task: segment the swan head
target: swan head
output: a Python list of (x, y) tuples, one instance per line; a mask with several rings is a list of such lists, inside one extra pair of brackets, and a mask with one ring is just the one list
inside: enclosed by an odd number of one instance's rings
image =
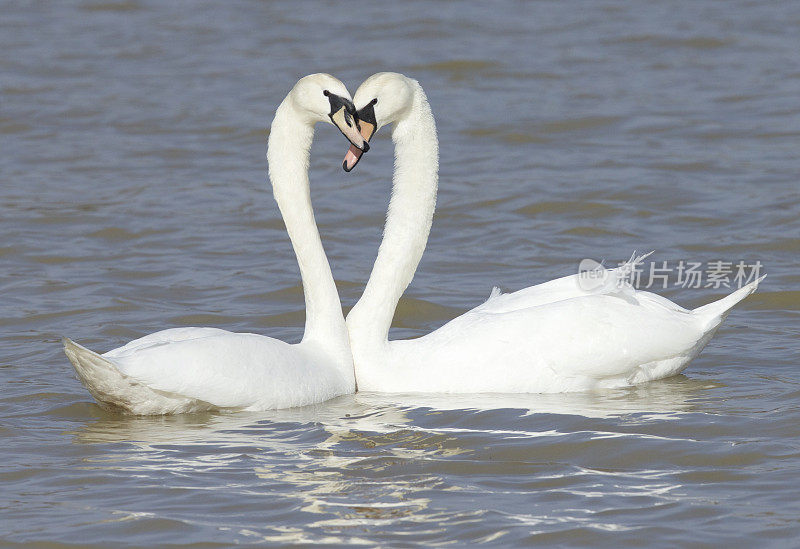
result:
[(289, 94), (296, 111), (312, 125), (322, 121), (335, 125), (350, 142), (351, 146), (359, 150), (361, 154), (369, 150), (368, 142), (363, 137), (359, 129), (355, 108), (348, 91), (340, 80), (328, 74), (320, 73), (306, 76), (300, 79)]
[[(416, 81), (398, 73), (382, 72), (373, 75), (363, 82), (356, 92), (353, 101), (357, 109), (356, 116), (360, 132), (365, 143), (369, 142), (375, 132), (385, 125), (394, 123), (406, 116), (413, 103), (415, 88), (419, 85)], [(363, 149), (351, 146), (344, 160), (343, 167), (348, 172), (352, 170), (360, 159)]]

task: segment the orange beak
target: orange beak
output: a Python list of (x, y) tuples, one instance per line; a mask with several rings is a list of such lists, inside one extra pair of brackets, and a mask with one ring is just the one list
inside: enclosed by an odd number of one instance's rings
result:
[(343, 168), (346, 172), (350, 172), (356, 165), (365, 151), (369, 150), (368, 142), (369, 142), (377, 129), (377, 125), (374, 110), (375, 99), (364, 107), (356, 112), (355, 119), (362, 139), (366, 147), (358, 148), (351, 139), (351, 145), (345, 156), (343, 163)]

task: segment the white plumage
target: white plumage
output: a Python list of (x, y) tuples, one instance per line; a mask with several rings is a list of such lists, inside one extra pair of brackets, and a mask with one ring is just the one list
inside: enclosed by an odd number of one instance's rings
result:
[(604, 283), (590, 289), (576, 274), (507, 294), (495, 290), (487, 301), (431, 333), (416, 339), (388, 341), (388, 332), (397, 302), (411, 280), (425, 247), (434, 210), (438, 181), (438, 145), (433, 117), (422, 87), (416, 81), (395, 73), (378, 73), (364, 82), (355, 95), (356, 108), (373, 103), (377, 126), (394, 123), (395, 167), (392, 196), (381, 246), (365, 291), (347, 318), (359, 390), (390, 392), (512, 393), (561, 392), (627, 386), (678, 374), (703, 349), (731, 308), (757, 288), (759, 279), (717, 302), (689, 311), (658, 295), (633, 288), (625, 279), (633, 266), (645, 257), (634, 258), (625, 266), (603, 272)]
[(174, 328), (148, 335), (101, 355), (64, 338), (65, 352), (82, 382), (102, 406), (137, 414), (165, 414), (225, 408), (259, 410), (301, 406), (323, 401), (355, 390), (352, 358), (338, 294), (313, 216), (307, 171), (314, 124), (320, 121), (329, 122), (329, 92), (349, 99), (349, 94), (341, 82), (329, 75), (317, 74), (301, 79), (278, 108), (271, 129), (267, 154), (275, 198), (280, 208), (300, 267), (306, 303), (306, 325), (303, 341), (293, 345), (261, 335), (229, 332), (214, 328)]

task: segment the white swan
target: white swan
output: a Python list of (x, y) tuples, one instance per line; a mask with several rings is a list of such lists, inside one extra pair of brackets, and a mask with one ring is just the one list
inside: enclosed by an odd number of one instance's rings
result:
[[(354, 96), (363, 136), (368, 140), (383, 125), (394, 124), (392, 135), (396, 150), (393, 188), (382, 243), (365, 291), (347, 317), (358, 390), (391, 392), (502, 392), (560, 392), (630, 385), (677, 374), (704, 348), (732, 306), (756, 289), (757, 280), (721, 300), (691, 311), (653, 293), (636, 290), (625, 281), (625, 268), (603, 271), (607, 283), (595, 291), (582, 290), (576, 274), (504, 295), (494, 290), (488, 301), (425, 336), (412, 340), (388, 341), (388, 331), (399, 299), (411, 280), (426, 245), (435, 205), (438, 177), (438, 145), (434, 120), (423, 89), (416, 81), (395, 73), (378, 73), (364, 82)], [(345, 170), (352, 170), (362, 153), (352, 146), (345, 159)]]
[(258, 410), (292, 407), (316, 403), (355, 390), (351, 353), (337, 289), (317, 229), (310, 199), (308, 165), (315, 123), (322, 121), (332, 122), (357, 146), (368, 148), (353, 122), (354, 109), (347, 90), (339, 80), (327, 74), (316, 74), (300, 79), (278, 108), (269, 135), (267, 158), (274, 193), (297, 257), (304, 288), (306, 311), (305, 331), (302, 341), (294, 345), (260, 335), (229, 332), (213, 328), (176, 328), (157, 332), (100, 355), (64, 338), (65, 352), (84, 385), (101, 405), (137, 414), (164, 414), (223, 408)]

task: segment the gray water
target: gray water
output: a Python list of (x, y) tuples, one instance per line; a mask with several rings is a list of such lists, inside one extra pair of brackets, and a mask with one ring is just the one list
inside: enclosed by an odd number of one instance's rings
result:
[[(0, 546), (225, 546), (240, 544), (488, 545), (780, 547), (800, 545), (800, 383), (798, 338), (800, 223), (800, 4), (793, 2), (398, 3), (156, 2), (3, 2), (0, 6), (0, 392)], [(160, 329), (194, 324), (299, 340), (305, 310), (296, 264), (266, 180), (266, 130), (278, 103), (301, 75), (325, 70), (343, 79), (352, 93), (368, 75), (384, 69), (402, 72), (421, 80), (437, 118), (441, 147), (441, 192), (430, 244), (395, 320), (394, 337), (418, 336), (484, 300), (494, 284), (509, 291), (575, 272), (582, 258), (618, 262), (635, 251), (655, 250), (653, 262), (760, 262), (769, 276), (757, 293), (736, 308), (704, 353), (680, 376), (625, 390), (570, 395), (444, 396), (355, 394), (307, 408), (260, 413), (215, 413), (158, 418), (127, 417), (102, 411), (77, 381), (58, 341), (65, 335), (101, 352)], [(346, 143), (334, 128), (323, 126), (312, 151), (312, 193), (320, 227), (346, 309), (356, 301), (374, 259), (389, 191), (392, 147), (385, 129), (353, 174), (341, 172)], [(685, 306), (702, 305), (731, 291), (723, 287), (682, 288), (673, 280), (659, 292)]]

